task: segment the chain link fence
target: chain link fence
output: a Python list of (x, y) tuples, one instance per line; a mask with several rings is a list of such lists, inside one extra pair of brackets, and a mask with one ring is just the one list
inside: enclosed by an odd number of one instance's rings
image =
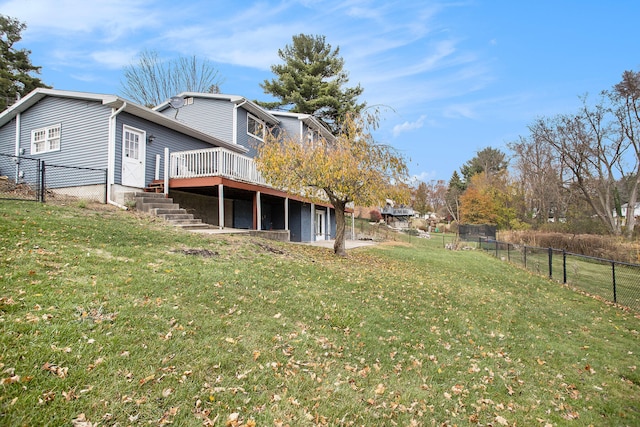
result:
[(45, 164), (44, 160), (18, 156), (0, 154), (0, 199), (29, 200), (42, 202), (49, 201), (61, 201), (88, 200), (106, 203), (107, 191), (107, 170), (50, 164)]
[(640, 312), (640, 264), (633, 264), (572, 253), (553, 248), (543, 248), (514, 244), (481, 238), (478, 242), (478, 247), (500, 259), (516, 264), (539, 275), (544, 275), (559, 282), (570, 285), (578, 289), (606, 300), (626, 306)]
[(0, 154), (0, 199), (23, 200), (42, 201), (43, 190), (42, 179), (42, 161), (38, 159), (2, 154)]
[(43, 201), (77, 199), (94, 201), (102, 203), (106, 203), (107, 195), (107, 170), (47, 164), (43, 164), (43, 178), (45, 193), (43, 197)]

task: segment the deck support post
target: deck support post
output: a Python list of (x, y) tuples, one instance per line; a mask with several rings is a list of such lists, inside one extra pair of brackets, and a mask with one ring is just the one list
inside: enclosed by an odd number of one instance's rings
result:
[(314, 241), (316, 240), (315, 235), (315, 204), (313, 203), (311, 203), (311, 218), (310, 222), (311, 226), (311, 236), (310, 241)]
[(256, 226), (256, 230), (260, 230), (262, 229), (262, 225), (261, 200), (261, 195), (260, 191), (256, 191), (256, 215), (257, 219)]
[(223, 229), (224, 227), (224, 220), (225, 216), (224, 207), (224, 195), (223, 184), (218, 184), (218, 203), (219, 229)]
[(284, 200), (284, 226), (285, 230), (289, 231), (289, 199), (287, 196)]

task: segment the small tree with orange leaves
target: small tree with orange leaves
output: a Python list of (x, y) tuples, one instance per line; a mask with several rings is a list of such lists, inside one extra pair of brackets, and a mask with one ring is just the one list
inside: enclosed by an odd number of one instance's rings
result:
[(288, 135), (268, 135), (258, 147), (258, 155), (256, 159), (260, 171), (271, 185), (317, 201), (322, 199), (322, 194), (334, 206), (336, 218), (336, 236), (334, 246), (335, 255), (345, 256), (345, 232), (346, 226), (345, 211), (349, 203), (354, 202), (359, 205), (367, 206), (377, 204), (389, 197), (401, 203), (408, 199), (409, 193), (407, 184), (408, 172), (404, 159), (390, 146), (377, 143), (371, 133), (378, 123), (377, 114), (352, 114), (347, 115), (340, 129), (340, 133), (332, 139), (319, 137), (311, 141), (304, 141), (299, 138)]

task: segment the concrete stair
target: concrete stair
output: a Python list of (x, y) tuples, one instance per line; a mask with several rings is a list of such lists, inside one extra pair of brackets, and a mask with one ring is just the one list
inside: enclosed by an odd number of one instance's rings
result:
[(140, 193), (135, 193), (134, 198), (136, 205), (136, 210), (144, 212), (163, 219), (175, 227), (187, 230), (199, 230), (212, 228), (209, 224), (203, 223), (201, 219), (195, 218), (193, 214), (188, 213), (171, 199), (166, 197), (163, 193), (144, 192)]

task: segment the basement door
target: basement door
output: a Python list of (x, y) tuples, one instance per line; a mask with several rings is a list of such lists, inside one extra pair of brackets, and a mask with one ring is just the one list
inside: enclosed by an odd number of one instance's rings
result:
[(145, 187), (145, 153), (144, 132), (136, 129), (125, 126), (123, 129), (123, 146), (122, 169), (122, 185), (140, 188)]

